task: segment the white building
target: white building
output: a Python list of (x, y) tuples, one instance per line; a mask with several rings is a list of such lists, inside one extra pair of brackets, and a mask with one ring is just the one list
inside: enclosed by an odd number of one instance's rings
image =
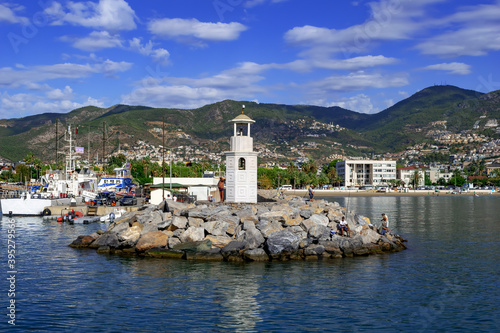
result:
[[(425, 179), (426, 169), (424, 168), (417, 168), (413, 166), (409, 166), (411, 167), (407, 167), (399, 168), (397, 169), (397, 173), (398, 179), (404, 182), (405, 186), (412, 185), (418, 186), (422, 186), (425, 185)], [(414, 182), (416, 174), (418, 174), (417, 179), (418, 180), (416, 183)]]
[[(162, 203), (163, 197), (168, 198), (173, 197), (174, 193), (171, 193), (170, 188), (170, 184), (173, 184), (172, 188), (172, 192), (177, 191), (196, 196), (198, 201), (208, 201), (210, 197), (215, 195), (217, 192), (217, 184), (219, 179), (218, 177), (206, 178), (168, 177), (164, 177), (165, 183), (161, 186), (163, 179), (163, 177), (154, 177), (150, 201), (153, 204), (157, 204)], [(162, 188), (164, 192), (163, 194)]]
[(226, 201), (231, 202), (238, 202), (257, 203), (257, 157), (258, 153), (253, 151), (253, 139), (250, 135), (250, 125), (255, 121), (242, 113), (232, 120), (234, 128), (234, 133), (230, 140), (230, 152), (225, 152), (226, 158)]
[(336, 167), (338, 176), (343, 179), (345, 186), (380, 185), (388, 185), (390, 180), (396, 179), (396, 161), (386, 160), (365, 160), (357, 159), (355, 160), (346, 160), (337, 162)]

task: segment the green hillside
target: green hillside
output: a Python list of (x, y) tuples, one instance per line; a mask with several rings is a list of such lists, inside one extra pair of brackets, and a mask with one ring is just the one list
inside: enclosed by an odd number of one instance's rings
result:
[[(256, 143), (264, 143), (286, 153), (289, 145), (316, 144), (315, 148), (306, 149), (312, 158), (323, 158), (334, 153), (351, 154), (361, 154), (375, 152), (393, 152), (401, 150), (410, 145), (428, 140), (426, 133), (434, 128), (433, 122), (442, 122), (448, 131), (456, 132), (472, 129), (474, 125), (484, 126), (489, 119), (500, 119), (500, 91), (485, 94), (452, 86), (434, 86), (422, 90), (382, 112), (372, 115), (360, 113), (336, 107), (273, 104), (226, 100), (195, 109), (157, 108), (141, 106), (116, 105), (109, 108), (101, 108), (90, 106), (77, 109), (65, 114), (48, 113), (21, 118), (0, 120), (0, 156), (15, 161), (24, 157), (31, 151), (49, 161), (55, 159), (56, 119), (59, 125), (57, 129), (60, 138), (69, 124), (80, 129), (75, 144), (102, 152), (102, 138), (106, 138), (106, 155), (116, 149), (118, 144), (133, 146), (139, 140), (157, 145), (162, 144), (161, 129), (165, 120), (166, 145), (173, 147), (180, 145), (208, 145), (214, 151), (222, 151), (228, 148), (228, 138), (233, 133), (229, 121), (239, 114), (244, 103), (246, 114), (257, 122), (251, 131)], [(332, 129), (331, 124), (341, 126), (340, 130)]]

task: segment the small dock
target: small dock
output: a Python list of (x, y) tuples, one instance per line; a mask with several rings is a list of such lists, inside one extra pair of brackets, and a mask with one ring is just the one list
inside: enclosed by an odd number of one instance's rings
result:
[(50, 210), (51, 214), (43, 217), (44, 221), (54, 221), (58, 218), (74, 210), (82, 213), (84, 217), (77, 218), (71, 221), (72, 224), (81, 223), (85, 224), (90, 223), (99, 222), (102, 216), (106, 216), (110, 214), (110, 213), (114, 213), (116, 209), (124, 210), (127, 212), (135, 211), (140, 207), (136, 206), (97, 206), (79, 205), (75, 206), (57, 205), (59, 206), (54, 206), (46, 207)]

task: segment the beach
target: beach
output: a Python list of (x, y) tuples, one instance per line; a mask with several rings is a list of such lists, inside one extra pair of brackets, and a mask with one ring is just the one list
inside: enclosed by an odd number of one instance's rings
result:
[[(329, 197), (360, 196), (360, 197), (367, 196), (408, 196), (476, 196), (499, 196), (500, 192), (493, 192), (490, 190), (471, 190), (467, 192), (463, 192), (459, 193), (448, 190), (432, 191), (434, 190), (411, 190), (407, 192), (378, 192), (374, 190), (327, 190), (319, 189), (314, 191), (314, 197)], [(308, 196), (307, 190), (287, 190), (283, 191), (286, 195)], [(279, 193), (278, 189), (273, 192)]]

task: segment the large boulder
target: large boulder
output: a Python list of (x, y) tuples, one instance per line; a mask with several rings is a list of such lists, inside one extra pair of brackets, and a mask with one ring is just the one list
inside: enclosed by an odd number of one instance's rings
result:
[(363, 244), (369, 244), (373, 243), (373, 244), (377, 243), (381, 236), (380, 234), (373, 230), (368, 228), (369, 229), (364, 229), (360, 231), (360, 234)]
[(125, 242), (129, 244), (130, 246), (134, 246), (140, 237), (143, 229), (144, 227), (142, 224), (138, 223), (134, 223), (134, 225), (126, 230), (118, 234), (117, 233), (118, 238), (121, 242)]
[(315, 224), (318, 225), (327, 226), (329, 222), (329, 218), (324, 215), (317, 214), (313, 214), (309, 219), (311, 221)]
[(153, 248), (157, 247), (161, 248), (167, 246), (168, 237), (164, 232), (158, 231), (152, 231), (145, 234), (141, 236), (141, 237), (136, 244), (136, 251), (143, 252)]
[(255, 249), (261, 247), (262, 243), (263, 245), (265, 241), (265, 239), (259, 230), (253, 226), (246, 229), (243, 235), (243, 237), (241, 237), (237, 240), (241, 240), (247, 243), (246, 248), (249, 249)]
[(174, 231), (177, 229), (185, 229), (187, 226), (188, 220), (186, 217), (182, 216), (173, 216), (172, 218), (172, 222), (168, 230), (173, 231)]
[(174, 246), (173, 249), (177, 250), (181, 250), (187, 252), (194, 252), (207, 251), (211, 249), (212, 245), (211, 241), (207, 239), (208, 240), (196, 241), (190, 242), (192, 241), (190, 241), (182, 243), (179, 244)]
[(281, 222), (275, 221), (270, 223), (261, 221), (257, 226), (257, 227), (261, 232), (264, 237), (269, 237), (271, 234), (284, 230), (284, 229)]
[(94, 237), (90, 236), (78, 236), (78, 238), (72, 242), (69, 246), (75, 248), (85, 248), (89, 246), (95, 239)]
[(255, 249), (250, 249), (243, 252), (243, 258), (249, 261), (269, 261), (269, 257), (263, 248), (257, 248)]
[(192, 242), (203, 241), (205, 237), (205, 229), (202, 227), (190, 227), (180, 235), (180, 240), (183, 242)]
[(199, 218), (192, 217), (188, 217), (188, 225), (194, 227), (203, 227), (205, 221), (203, 219)]
[(210, 234), (216, 236), (220, 236), (225, 235), (229, 227), (229, 223), (222, 221), (211, 221), (203, 224), (204, 229)]
[(205, 238), (205, 240), (209, 240), (211, 241), (213, 246), (215, 247), (222, 248), (226, 246), (228, 244), (233, 240), (232, 238), (226, 235), (215, 236), (213, 235), (207, 235)]
[(300, 238), (296, 235), (286, 230), (281, 231), (270, 234), (265, 243), (267, 250), (268, 254), (278, 254), (284, 251), (291, 252), (295, 251), (299, 248)]
[(236, 257), (240, 256), (240, 251), (244, 250), (246, 247), (246, 243), (242, 241), (232, 241), (220, 250), (222, 254), (226, 259), (230, 257)]
[(98, 248), (107, 246), (111, 248), (118, 248), (120, 245), (120, 243), (116, 233), (110, 232), (108, 232), (101, 235), (93, 242), (89, 245), (89, 247), (98, 249)]
[(330, 239), (330, 235), (331, 229), (325, 226), (321, 225), (315, 225), (309, 229), (308, 233), (308, 237), (318, 240), (326, 240)]

